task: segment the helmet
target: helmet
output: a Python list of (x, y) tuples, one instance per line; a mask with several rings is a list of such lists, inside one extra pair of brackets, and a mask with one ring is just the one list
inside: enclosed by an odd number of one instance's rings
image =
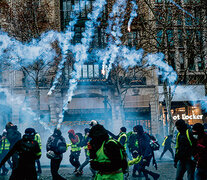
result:
[(35, 133), (35, 129), (31, 128), (27, 128), (25, 131), (25, 135), (28, 136), (35, 136), (36, 132)]
[(49, 150), (46, 154), (47, 158), (52, 159), (54, 159), (56, 155), (55, 155), (54, 151)]
[(98, 124), (99, 123), (95, 120), (91, 120), (90, 124), (88, 124), (92, 127)]

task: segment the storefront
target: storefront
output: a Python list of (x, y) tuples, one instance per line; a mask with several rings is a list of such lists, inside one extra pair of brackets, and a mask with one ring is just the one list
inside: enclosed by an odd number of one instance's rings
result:
[[(191, 103), (189, 102), (172, 102), (171, 107), (171, 111), (172, 117), (174, 121), (174, 122), (179, 119), (181, 119), (185, 120), (187, 124), (192, 125), (196, 123), (203, 123), (203, 119), (204, 115), (203, 116), (202, 111), (200, 105), (200, 104), (191, 105)], [(162, 114), (164, 121), (164, 125), (166, 125), (166, 121), (165, 123), (166, 117), (166, 110), (165, 103), (162, 103)]]
[[(196, 85), (192, 86), (188, 85), (190, 86), (179, 86), (175, 89), (171, 104), (171, 112), (174, 122), (176, 122), (176, 120), (181, 119), (185, 120), (187, 124), (192, 125), (196, 123), (203, 123), (205, 118), (203, 112), (199, 103), (205, 96), (205, 87), (201, 85)], [(164, 97), (162, 87), (159, 87), (159, 92), (161, 95), (159, 99), (160, 103), (160, 118), (163, 122), (163, 126), (166, 127), (169, 120), (167, 116), (166, 105), (164, 99)]]
[(172, 112), (172, 116), (174, 121), (179, 120), (177, 119), (182, 119), (186, 121), (189, 125), (192, 125), (196, 123), (203, 123), (203, 116), (202, 111), (199, 104), (197, 104), (193, 106), (187, 106), (173, 109)]

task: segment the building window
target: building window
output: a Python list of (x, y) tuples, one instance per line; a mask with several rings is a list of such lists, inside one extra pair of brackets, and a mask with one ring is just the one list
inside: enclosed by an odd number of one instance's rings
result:
[(100, 77), (100, 69), (98, 64), (84, 64), (82, 67), (81, 66), (77, 72), (80, 78), (87, 79), (101, 78)]
[(196, 58), (197, 63), (198, 67), (199, 72), (200, 71), (204, 70), (204, 57), (200, 56), (199, 56), (197, 57)]
[[(78, 5), (79, 14), (78, 15), (80, 20), (87, 20), (87, 15), (92, 11), (93, 5), (94, 0), (62, 0), (61, 1), (60, 9), (61, 13), (61, 22), (62, 30), (64, 30), (68, 24), (69, 23), (72, 11), (72, 7), (74, 4)], [(107, 15), (106, 8), (104, 8), (103, 13), (103, 19), (106, 19), (106, 13)]]
[(169, 52), (168, 55), (168, 60), (169, 64), (173, 67), (174, 71), (176, 69), (175, 62), (175, 52)]
[(186, 4), (191, 2), (191, 0), (184, 0), (182, 1)]
[(178, 31), (178, 39), (179, 47), (183, 47), (183, 32), (180, 28)]
[(132, 47), (137, 45), (138, 43), (138, 31), (131, 31), (133, 32), (128, 32), (128, 46)]
[[(192, 17), (187, 14), (185, 14), (185, 25), (188, 26), (192, 26), (193, 25), (193, 21)], [(186, 11), (190, 14), (192, 14), (191, 10), (189, 9)]]
[(188, 55), (188, 68), (189, 70), (193, 70), (194, 71), (195, 70), (195, 66), (194, 57), (190, 55), (189, 57)]
[(183, 24), (182, 19), (182, 14), (178, 14), (177, 17), (178, 15), (177, 21), (177, 25), (181, 26)]
[(85, 30), (85, 28), (83, 27), (75, 27), (75, 32), (74, 39), (73, 40), (74, 44), (79, 43), (81, 43), (82, 35), (82, 34)]
[(181, 51), (179, 54), (180, 68), (182, 70), (184, 70), (184, 60), (183, 53)]
[(164, 1), (162, 0), (155, 0), (155, 3), (162, 3)]
[(158, 30), (157, 35), (157, 46), (160, 47), (162, 42), (163, 30)]
[(166, 31), (167, 37), (167, 41), (168, 47), (173, 47), (174, 45), (174, 41), (173, 36), (174, 38), (173, 34), (173, 30), (168, 30)]

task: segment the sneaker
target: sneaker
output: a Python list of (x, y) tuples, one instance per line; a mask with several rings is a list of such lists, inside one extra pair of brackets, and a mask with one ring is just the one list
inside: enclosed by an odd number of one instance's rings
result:
[(76, 175), (76, 176), (80, 176), (83, 175), (83, 171), (81, 171), (77, 170)]
[(153, 176), (153, 178), (154, 180), (158, 180), (160, 176), (160, 174), (157, 174)]
[(2, 172), (1, 175), (5, 176), (5, 174), (6, 176), (9, 170), (7, 168), (4, 172), (3, 170), (3, 174)]

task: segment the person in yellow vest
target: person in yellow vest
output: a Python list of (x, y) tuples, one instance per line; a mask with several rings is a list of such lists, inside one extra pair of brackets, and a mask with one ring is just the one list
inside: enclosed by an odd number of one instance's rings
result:
[(35, 140), (34, 142), (35, 130), (32, 128), (27, 128), (25, 131), (25, 133), (22, 139), (16, 142), (12, 148), (0, 163), (0, 168), (4, 165), (7, 160), (15, 153), (19, 154), (18, 159), (18, 164), (16, 168), (12, 170), (12, 173), (10, 177), (10, 180), (37, 180), (37, 175), (35, 165), (35, 160), (40, 158), (41, 156), (41, 151), (37, 142)]
[(102, 125), (98, 124), (97, 125), (92, 127), (89, 133), (89, 138), (90, 136), (91, 140), (88, 146), (90, 154), (90, 162), (91, 168), (97, 171), (96, 175), (95, 180), (105, 180), (107, 179), (122, 180), (124, 179), (124, 175), (122, 165), (122, 154), (120, 150), (120, 146), (118, 144), (116, 140), (110, 139), (107, 131)]
[(71, 164), (75, 167), (74, 173), (77, 173), (77, 171), (80, 166), (79, 158), (81, 151), (81, 147), (80, 145), (81, 141), (78, 135), (74, 133), (76, 132), (72, 129), (68, 131), (68, 135), (71, 142), (71, 151), (69, 160)]
[(126, 151), (127, 143), (127, 136), (126, 131), (127, 131), (125, 127), (121, 127), (120, 130), (120, 132), (117, 136), (115, 135), (109, 131), (108, 132), (108, 133), (111, 137), (115, 139), (123, 145)]
[(196, 146), (196, 142), (190, 129), (187, 128), (187, 125), (184, 120), (181, 119), (176, 121), (175, 125), (178, 131), (178, 133), (176, 139), (176, 150), (174, 162), (174, 167), (177, 168), (176, 173), (176, 180), (180, 180), (184, 178), (183, 177), (186, 171), (187, 171), (188, 180), (194, 180), (194, 175), (196, 163), (192, 160), (193, 154), (194, 156), (194, 151)]
[[(4, 158), (9, 151), (10, 149), (10, 143), (7, 138), (6, 135), (6, 131), (3, 132), (0, 142), (1, 140), (0, 145), (0, 161)], [(5, 163), (2, 167), (2, 171), (1, 175), (7, 175), (7, 174), (9, 170), (5, 167)], [(7, 160), (9, 161), (7, 161), (10, 166), (11, 170), (12, 168), (12, 164), (10, 159)]]
[[(40, 149), (41, 150), (42, 149), (41, 140), (40, 133), (39, 135), (36, 131), (35, 133), (35, 137), (34, 140), (38, 142)], [(38, 159), (36, 160), (37, 168), (37, 173), (40, 174), (42, 173), (40, 161), (40, 159)]]
[[(85, 135), (82, 141), (82, 144), (81, 142), (83, 149), (84, 147), (85, 155), (86, 159), (85, 160), (80, 166), (78, 169), (77, 173), (75, 174), (78, 176), (83, 174), (83, 169), (87, 164), (88, 166), (90, 158), (89, 156), (88, 143), (90, 140), (89, 135), (88, 137), (90, 129), (89, 128), (85, 128)], [(90, 169), (93, 175), (94, 178), (95, 176), (95, 172), (91, 167)]]
[(174, 154), (173, 150), (171, 146), (171, 143), (174, 143), (172, 139), (173, 137), (173, 135), (169, 135), (167, 136), (166, 136), (162, 144), (162, 146), (164, 146), (163, 152), (162, 153), (159, 159), (161, 160), (164, 154), (169, 150), (171, 152), (173, 160), (174, 158)]

